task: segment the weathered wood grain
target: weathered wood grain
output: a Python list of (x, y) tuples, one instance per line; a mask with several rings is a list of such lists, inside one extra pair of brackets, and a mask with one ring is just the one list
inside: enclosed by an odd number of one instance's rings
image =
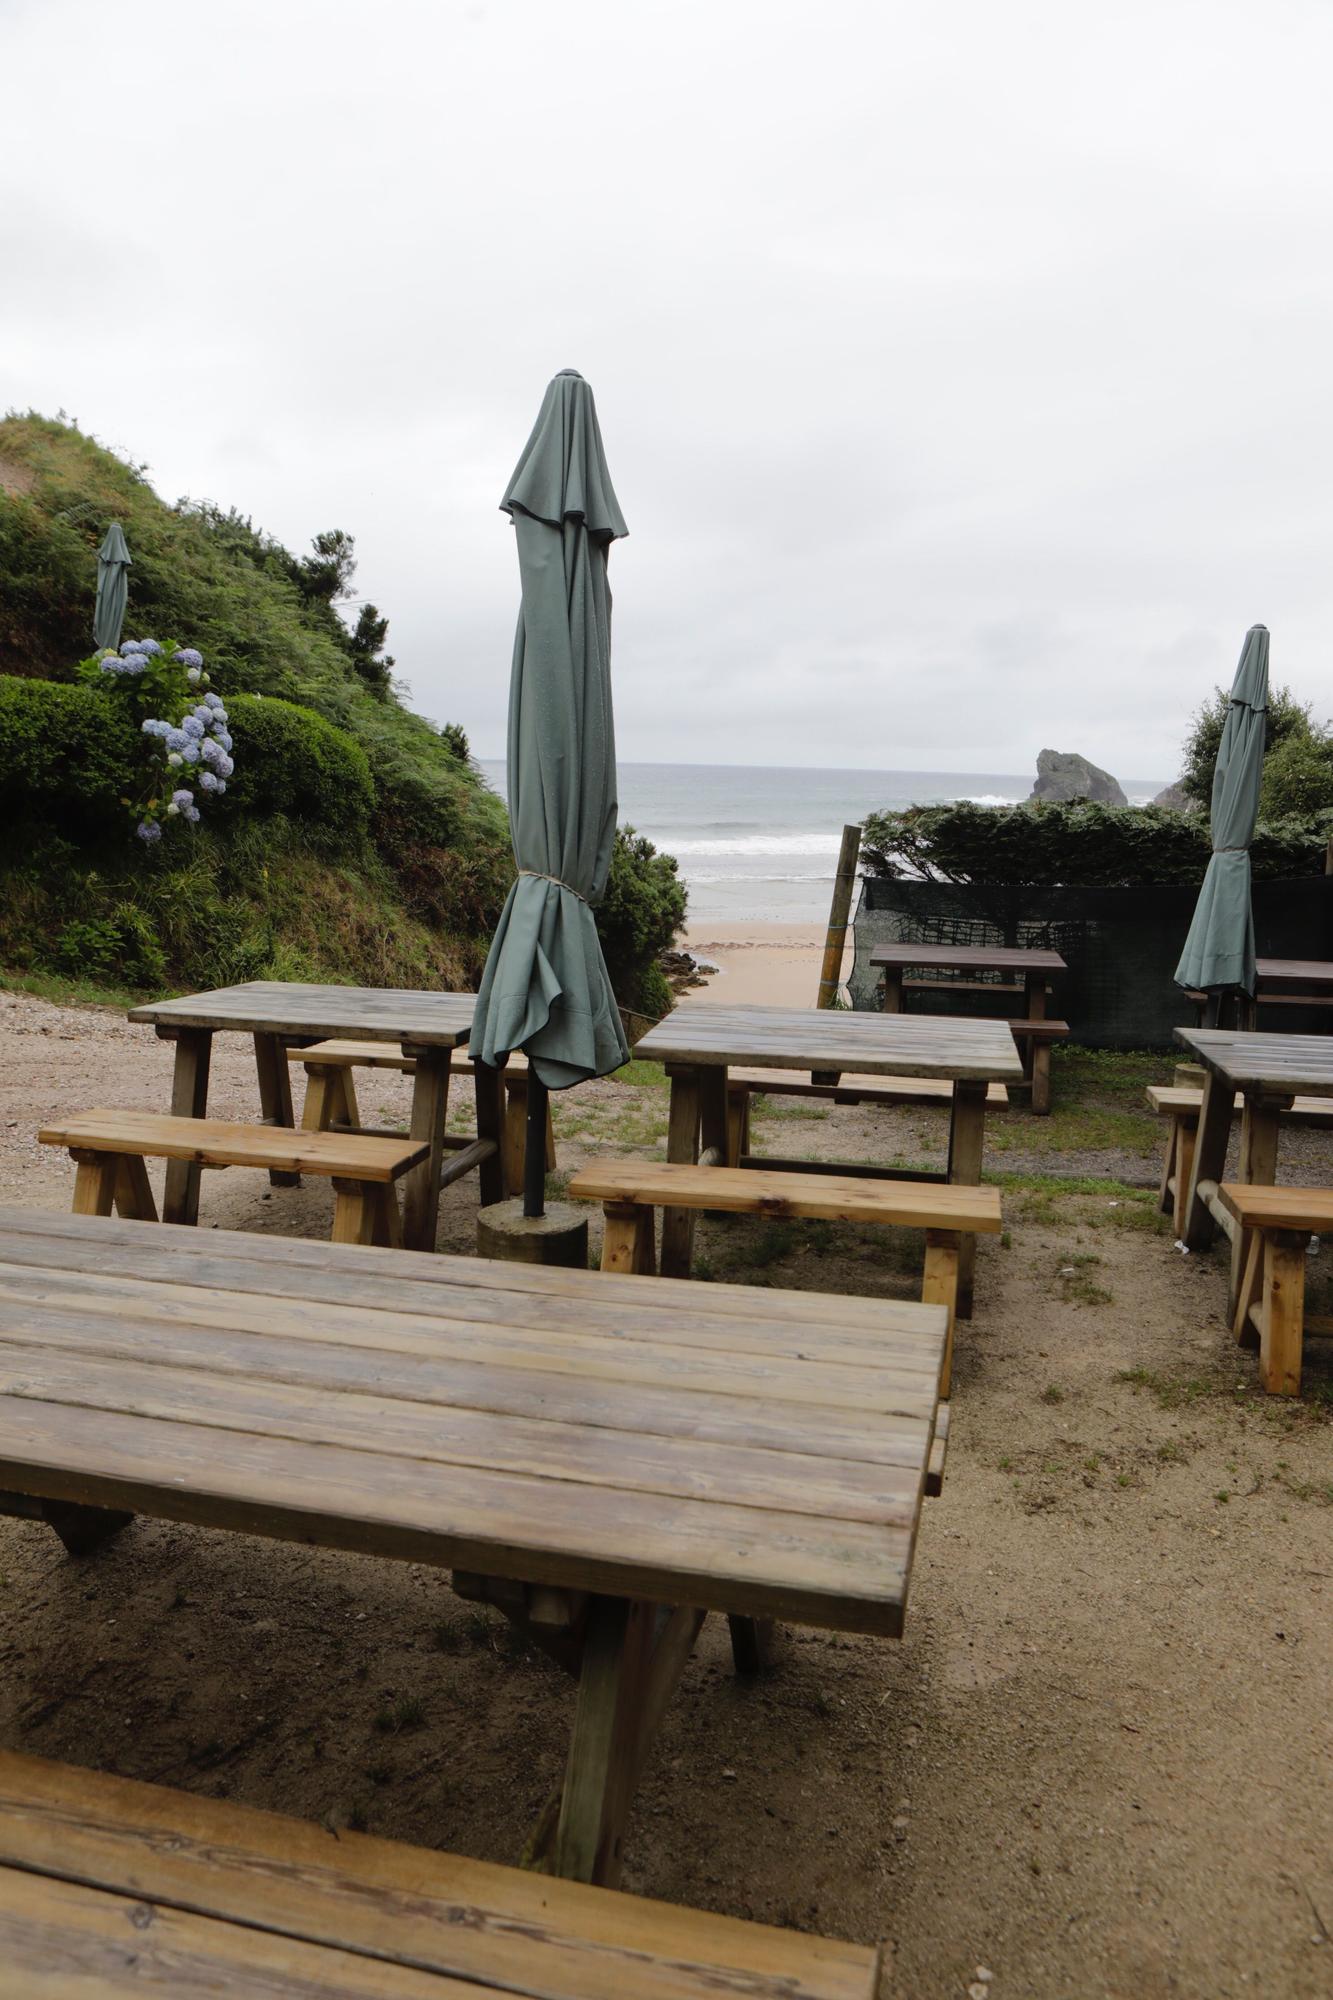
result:
[(652, 1205), (671, 1203), (726, 1212), (997, 1233), (1001, 1227), (1000, 1190), (957, 1184), (859, 1178), (854, 1172), (803, 1175), (794, 1171), (768, 1172), (758, 1168), (716, 1168), (618, 1159), (588, 1161), (570, 1180), (568, 1193), (578, 1198)]
[(39, 1143), (96, 1153), (157, 1157), (211, 1167), (246, 1166), (341, 1177), (363, 1182), (390, 1182), (429, 1156), (426, 1142), (392, 1140), (346, 1132), (295, 1130), (282, 1127), (256, 1126), (208, 1118), (184, 1118), (138, 1111), (101, 1108), (76, 1115), (38, 1131)]
[(291, 982), (256, 981), (173, 1000), (147, 1003), (131, 1010), (128, 1019), (165, 1028), (186, 1028), (271, 1034), (307, 1040), (349, 1036), (365, 1041), (414, 1042), (452, 1048), (467, 1041), (475, 1008), (474, 994), (352, 987)]
[[(40, 1983), (16, 1988), (36, 2000), (72, 1992), (135, 1997), (146, 1991), (147, 1953), (177, 1949), (186, 1935), (167, 1920), (179, 1912), (197, 1926), (189, 1941), (195, 1953), (249, 1938), (254, 1953), (243, 1969), (213, 1960), (209, 1991), (272, 1995), (274, 1968), (294, 1969), (291, 1948), (308, 1950), (301, 1995), (343, 2000), (348, 1978), (358, 1999), (424, 1994), (440, 2000), (504, 1993), (522, 2000), (669, 2000), (874, 2000), (877, 1953), (863, 1947), (748, 1923), (352, 1833), (141, 1783), (18, 1756), (0, 1756), (0, 1871), (17, 1882), (0, 1922), (8, 1963), (32, 1968)], [(100, 1987), (88, 1983), (88, 1954), (104, 1934), (109, 1905), (115, 1906), (122, 1975), (112, 1962)], [(68, 1887), (55, 1921), (23, 1896), (44, 1884)], [(189, 1993), (167, 1961), (165, 1993)], [(392, 1983), (398, 1967), (412, 1967), (410, 1986)]]
[(1023, 1070), (1007, 1022), (920, 1016), (725, 1005), (686, 999), (635, 1046), (638, 1057), (700, 1068), (727, 1064), (890, 1075), (960, 1077), (1018, 1083)]
[(1060, 972), (1066, 970), (1066, 963), (1057, 951), (1040, 948), (1016, 948), (997, 946), (967, 946), (927, 943), (885, 943), (872, 947), (869, 963), (877, 967), (930, 967), (963, 971), (988, 970), (1013, 973)]

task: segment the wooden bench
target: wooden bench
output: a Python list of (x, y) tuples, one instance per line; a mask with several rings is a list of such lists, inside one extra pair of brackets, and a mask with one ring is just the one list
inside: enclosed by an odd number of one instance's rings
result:
[[(382, 1136), (400, 1136), (384, 1128), (366, 1127), (361, 1122), (352, 1072), (358, 1068), (393, 1070), (414, 1076), (417, 1063), (392, 1044), (336, 1039), (301, 1047), (288, 1047), (288, 1061), (299, 1062), (306, 1068), (307, 1084), (301, 1124), (305, 1129), (363, 1131)], [(502, 1073), (505, 1100), (501, 1150), (506, 1190), (511, 1195), (522, 1193), (526, 1124), (528, 1061), (521, 1051), (508, 1057)], [(443, 1138), (444, 1148), (459, 1155), (442, 1170), (441, 1185), (446, 1186), (470, 1171), (480, 1153), (480, 1142), (447, 1133)], [(547, 1111), (547, 1167), (554, 1170), (557, 1161), (549, 1101)]]
[(1223, 1183), (1218, 1190), (1220, 1201), (1246, 1235), (1244, 1265), (1234, 1307), (1233, 1332), (1239, 1344), (1259, 1344), (1261, 1386), (1270, 1393), (1293, 1396), (1300, 1392), (1303, 1334), (1333, 1335), (1333, 1317), (1304, 1314), (1306, 1256), (1310, 1235), (1333, 1232), (1333, 1189), (1309, 1189), (1246, 1183)]
[[(799, 1073), (777, 1069), (743, 1069), (728, 1071), (728, 1166), (736, 1166), (750, 1150), (751, 1099), (755, 1096), (813, 1099), (840, 1106), (877, 1105), (886, 1107), (952, 1105), (953, 1082), (946, 1078), (842, 1074), (834, 1080), (802, 1079)], [(986, 1086), (985, 1103), (987, 1110), (1008, 1109), (1008, 1089), (1003, 1083), (993, 1082)]]
[(503, 1994), (518, 2000), (707, 2000), (743, 1993), (750, 2000), (875, 2000), (878, 1951), (520, 1871), (101, 1773), (4, 1753), (0, 1758), (0, 1993), (32, 2000), (87, 1994), (90, 2000), (138, 2000), (150, 1991), (178, 2000), (265, 1995), (270, 2000), (450, 2000)]
[(571, 1180), (568, 1192), (574, 1197), (604, 1202), (603, 1271), (650, 1274), (655, 1270), (654, 1209), (659, 1206), (688, 1210), (751, 1214), (770, 1219), (819, 1219), (923, 1229), (926, 1241), (921, 1300), (946, 1306), (948, 1326), (940, 1383), (940, 1398), (949, 1396), (961, 1248), (964, 1235), (999, 1232), (1002, 1220), (999, 1190), (967, 1184), (868, 1179), (849, 1174), (806, 1173), (609, 1159), (587, 1163)]
[(122, 1110), (96, 1109), (40, 1130), (39, 1143), (67, 1147), (77, 1167), (73, 1200), (75, 1214), (107, 1216), (114, 1206), (126, 1218), (155, 1221), (158, 1213), (144, 1163), (146, 1157), (183, 1161), (207, 1168), (243, 1166), (297, 1174), (304, 1173), (331, 1178), (336, 1196), (332, 1241), (345, 1243), (401, 1245), (403, 1230), (395, 1182), (428, 1157), (429, 1143), (343, 1131), (312, 1131)]
[[(1170, 1119), (1159, 1191), (1160, 1210), (1171, 1215), (1177, 1237), (1185, 1235), (1186, 1211), (1203, 1091), (1189, 1086), (1148, 1086), (1147, 1101), (1156, 1114)], [(1333, 1099), (1314, 1096), (1298, 1096), (1280, 1115), (1282, 1122), (1317, 1127), (1333, 1127)], [(1234, 1097), (1234, 1110), (1239, 1113), (1245, 1104), (1241, 1092)]]

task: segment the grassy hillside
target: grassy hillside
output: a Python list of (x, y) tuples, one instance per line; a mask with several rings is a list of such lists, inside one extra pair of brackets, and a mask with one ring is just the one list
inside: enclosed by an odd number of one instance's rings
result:
[[(354, 569), (352, 541), (337, 530), (316, 536), (311, 556), (296, 557), (242, 516), (205, 503), (164, 503), (143, 474), (71, 425), (30, 414), (0, 420), (0, 829), (13, 833), (0, 866), (0, 964), (134, 986), (189, 985), (260, 974), (444, 986), (475, 984), (512, 871), (506, 810), (470, 761), (461, 728), (436, 728), (396, 699), (383, 623), (370, 605), (350, 632), (335, 607)], [(133, 560), (125, 634), (197, 647), (232, 714), (238, 770), (224, 810), (212, 805), (198, 829), (176, 827), (148, 853), (120, 808), (117, 758), (137, 757), (113, 688), (76, 687), (76, 662), (90, 653), (98, 546), (110, 519), (122, 522)], [(684, 897), (672, 860), (622, 839), (601, 930), (621, 1003), (660, 1013), (666, 992), (651, 963), (683, 917)], [(348, 787), (359, 799), (356, 813), (341, 810)]]

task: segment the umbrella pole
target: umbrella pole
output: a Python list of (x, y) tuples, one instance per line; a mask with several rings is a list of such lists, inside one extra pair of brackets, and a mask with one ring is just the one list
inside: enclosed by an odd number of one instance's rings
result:
[(526, 1120), (523, 1189), (523, 1214), (526, 1219), (541, 1218), (544, 1213), (548, 1109), (548, 1088), (540, 1080), (530, 1062), (526, 1096)]

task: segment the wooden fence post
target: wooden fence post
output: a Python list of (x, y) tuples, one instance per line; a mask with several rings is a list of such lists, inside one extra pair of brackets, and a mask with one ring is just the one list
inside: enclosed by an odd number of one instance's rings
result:
[(850, 906), (859, 855), (861, 829), (858, 824), (843, 827), (840, 851), (832, 898), (816, 1007), (830, 1010), (836, 1003)]

